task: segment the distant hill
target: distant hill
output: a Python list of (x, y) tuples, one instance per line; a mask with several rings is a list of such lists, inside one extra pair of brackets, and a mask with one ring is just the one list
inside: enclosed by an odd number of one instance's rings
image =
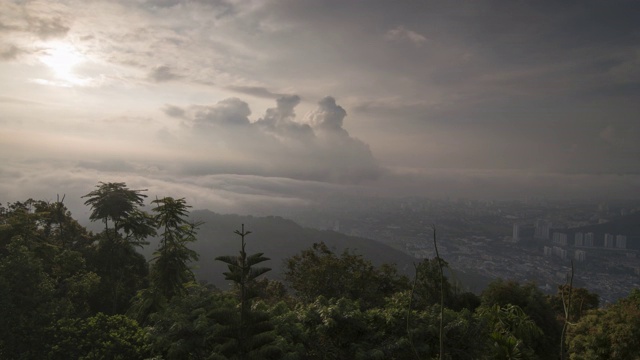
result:
[[(304, 228), (292, 221), (279, 217), (260, 217), (233, 215), (223, 215), (205, 210), (198, 210), (191, 213), (191, 220), (205, 222), (200, 227), (198, 233), (198, 241), (190, 247), (200, 254), (200, 261), (194, 271), (199, 280), (204, 280), (221, 288), (226, 288), (227, 284), (222, 274), (227, 269), (225, 264), (214, 260), (217, 256), (226, 255), (237, 255), (240, 248), (240, 237), (234, 234), (234, 230), (239, 230), (243, 223), (246, 230), (253, 232), (246, 237), (248, 254), (262, 252), (271, 259), (263, 265), (273, 268), (271, 272), (267, 273), (267, 277), (274, 279), (283, 279), (283, 260), (311, 247), (314, 242), (323, 242), (336, 253), (340, 254), (347, 248), (369, 260), (375, 265), (386, 263), (395, 264), (400, 272), (413, 276), (413, 263), (415, 259), (409, 255), (377, 241), (368, 239), (350, 236), (332, 231), (326, 231)], [(155, 248), (156, 244), (152, 244), (151, 248)]]

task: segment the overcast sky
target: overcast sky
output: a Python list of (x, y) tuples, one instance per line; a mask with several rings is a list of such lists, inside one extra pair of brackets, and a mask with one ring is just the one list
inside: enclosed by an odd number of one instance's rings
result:
[(593, 198), (640, 198), (640, 1), (368, 1), (234, 0), (0, 1), (0, 203), (31, 198), (55, 200), (56, 194), (66, 194), (73, 205), (99, 181), (124, 181), (133, 188), (149, 188), (149, 195), (184, 197), (196, 207), (225, 212), (245, 212), (283, 205), (309, 205), (314, 198), (343, 193), (519, 199), (534, 197)]

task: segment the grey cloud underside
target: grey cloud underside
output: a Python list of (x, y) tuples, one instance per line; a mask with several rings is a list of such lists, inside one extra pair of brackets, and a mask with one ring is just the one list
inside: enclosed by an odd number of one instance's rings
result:
[(11, 44), (12, 45), (5, 45), (1, 47), (0, 48), (0, 60), (13, 60), (17, 59), (19, 55), (23, 53), (23, 51), (15, 45)]
[(28, 33), (36, 35), (39, 39), (46, 40), (54, 38), (64, 37), (68, 33), (71, 28), (71, 18), (69, 12), (63, 7), (56, 6), (56, 4), (49, 4), (45, 2), (37, 2), (21, 4), (16, 4), (8, 2), (0, 6), (3, 14), (0, 17), (0, 34), (5, 33)]
[(234, 86), (228, 86), (227, 88), (232, 91), (254, 96), (262, 98), (271, 99), (277, 99), (285, 95), (285, 94), (273, 92), (265, 87), (253, 86), (241, 86), (238, 85)]
[(167, 66), (158, 66), (151, 71), (149, 75), (149, 79), (158, 82), (164, 82), (179, 79), (182, 77), (175, 73), (171, 67)]

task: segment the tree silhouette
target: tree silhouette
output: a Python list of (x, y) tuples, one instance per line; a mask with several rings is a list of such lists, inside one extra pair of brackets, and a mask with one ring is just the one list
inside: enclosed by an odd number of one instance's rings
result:
[[(125, 235), (124, 239), (135, 245), (144, 245), (144, 238), (155, 235), (155, 231), (152, 218), (140, 209), (144, 204), (144, 199), (148, 196), (141, 193), (147, 190), (133, 190), (128, 188), (125, 183), (107, 183), (101, 182), (95, 187), (98, 188), (81, 198), (89, 198), (84, 202), (93, 209), (90, 215), (90, 221), (102, 221), (105, 225), (105, 234), (107, 238), (113, 241), (119, 234), (121, 229)], [(110, 232), (109, 221), (111, 221), (113, 227)]]
[(151, 284), (149, 288), (139, 291), (132, 301), (132, 305), (127, 313), (142, 323), (146, 323), (150, 314), (157, 312), (162, 308), (176, 295), (185, 295), (187, 291), (186, 284), (194, 282), (196, 278), (188, 264), (198, 259), (198, 253), (186, 247), (188, 243), (196, 241), (196, 229), (202, 223), (194, 223), (187, 220), (190, 207), (183, 198), (177, 200), (170, 197), (153, 200), (152, 204), (157, 205), (151, 210), (155, 213), (154, 220), (159, 229), (161, 237), (158, 248), (154, 253), (151, 266), (150, 275)]
[(134, 246), (141, 246), (147, 244), (146, 238), (156, 234), (153, 217), (139, 209), (144, 205), (144, 200), (147, 196), (141, 193), (147, 190), (133, 190), (128, 188), (125, 183), (108, 183), (100, 182), (97, 189), (82, 197), (87, 199), (84, 204), (91, 207), (90, 221), (104, 221), (105, 229), (96, 249), (92, 263), (97, 274), (101, 277), (100, 294), (94, 300), (94, 308), (111, 314), (118, 313), (129, 303), (130, 298), (147, 282), (148, 266), (143, 256), (135, 251)]
[(190, 268), (189, 263), (198, 259), (198, 254), (187, 247), (188, 243), (196, 241), (196, 230), (200, 223), (192, 223), (187, 220), (190, 206), (186, 204), (185, 198), (175, 199), (168, 197), (151, 201), (157, 206), (152, 209), (156, 214), (154, 218), (157, 225), (162, 233), (159, 247), (156, 252), (151, 271), (153, 284), (167, 299), (171, 299), (174, 295), (184, 294), (184, 284), (195, 280), (194, 275)]
[(273, 341), (272, 333), (273, 327), (269, 322), (266, 314), (256, 311), (252, 311), (251, 306), (252, 299), (256, 297), (257, 293), (252, 286), (259, 276), (271, 270), (270, 268), (255, 266), (270, 259), (265, 257), (263, 253), (258, 253), (251, 255), (247, 255), (245, 237), (252, 232), (245, 231), (243, 223), (241, 229), (233, 232), (241, 238), (241, 248), (239, 256), (220, 256), (215, 259), (228, 264), (228, 271), (223, 273), (226, 279), (233, 282), (239, 291), (240, 309), (240, 316), (234, 340), (229, 346), (223, 347), (223, 352), (233, 354), (239, 359), (254, 358), (258, 353), (262, 354), (261, 358), (277, 358), (278, 350), (269, 344)]

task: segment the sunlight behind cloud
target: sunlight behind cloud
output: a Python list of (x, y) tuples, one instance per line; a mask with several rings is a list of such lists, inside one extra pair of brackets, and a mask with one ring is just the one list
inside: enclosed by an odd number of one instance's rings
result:
[[(83, 85), (89, 81), (88, 79), (83, 79), (77, 76), (73, 71), (75, 66), (86, 60), (84, 56), (74, 47), (68, 43), (56, 42), (46, 43), (46, 49), (40, 57), (39, 60), (53, 71), (54, 74), (57, 79), (64, 82), (60, 85), (64, 86)], [(58, 82), (53, 82), (44, 80), (44, 83), (48, 84), (61, 84)], [(41, 78), (39, 83), (43, 83)]]

